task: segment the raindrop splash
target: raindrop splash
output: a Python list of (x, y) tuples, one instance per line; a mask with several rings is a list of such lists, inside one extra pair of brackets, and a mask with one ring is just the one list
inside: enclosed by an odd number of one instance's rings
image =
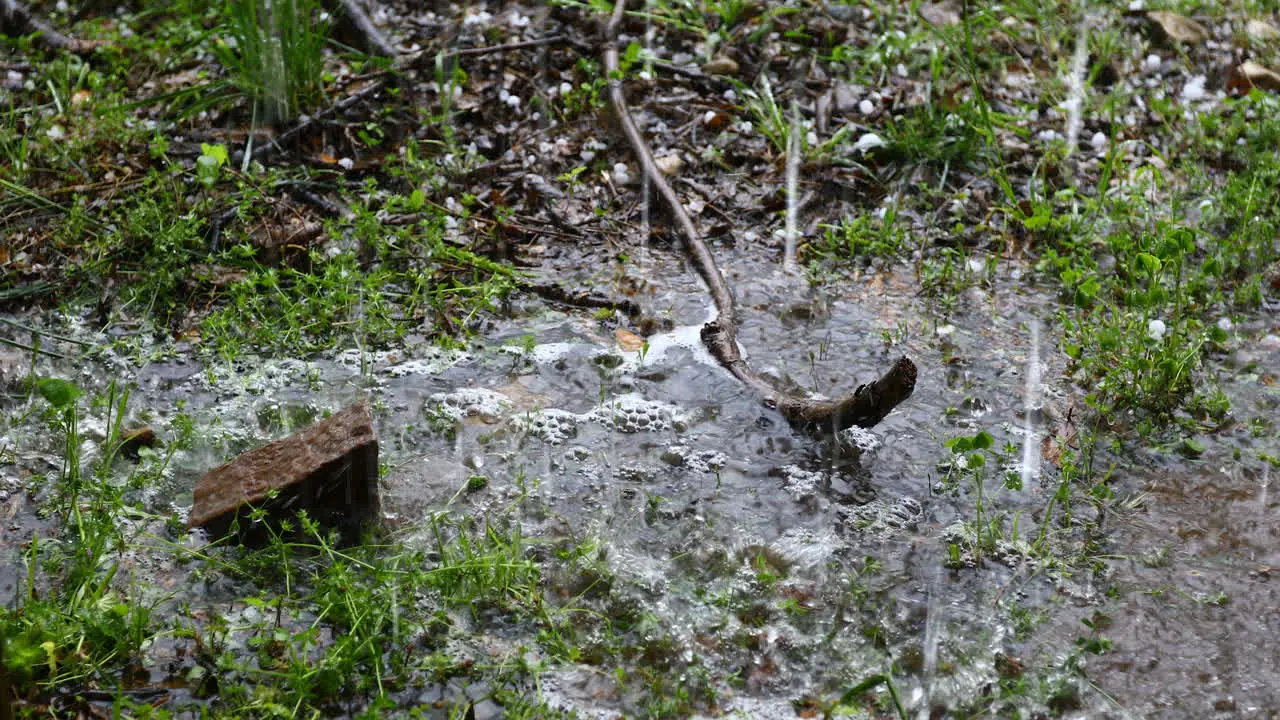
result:
[(1025, 395), (1024, 439), (1021, 466), (1021, 478), (1024, 488), (1039, 474), (1038, 439), (1035, 427), (1035, 414), (1040, 401), (1041, 375), (1039, 352), (1039, 320), (1033, 320), (1031, 324), (1031, 345), (1026, 376), (1027, 380)]

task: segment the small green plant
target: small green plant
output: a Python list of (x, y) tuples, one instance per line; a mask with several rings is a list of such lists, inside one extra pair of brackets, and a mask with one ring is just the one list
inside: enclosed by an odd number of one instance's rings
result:
[(853, 126), (843, 126), (821, 143), (810, 129), (808, 120), (801, 120), (799, 108), (792, 103), (790, 111), (785, 111), (773, 93), (773, 88), (766, 73), (760, 76), (759, 88), (739, 87), (747, 109), (753, 118), (753, 128), (769, 141), (778, 155), (785, 155), (798, 163), (802, 160), (820, 160), (827, 161), (835, 159), (837, 150), (852, 136)]
[(829, 719), (838, 715), (843, 716), (850, 710), (865, 707), (864, 699), (875, 689), (883, 687), (887, 692), (891, 707), (900, 720), (905, 720), (909, 717), (901, 701), (901, 697), (891, 676), (887, 674), (877, 674), (867, 678), (846, 690), (834, 703), (824, 709), (823, 717)]
[(207, 188), (212, 188), (217, 182), (220, 169), (228, 163), (228, 154), (224, 145), (211, 145), (201, 143), (201, 154), (197, 159), (196, 167), (198, 181)]
[[(492, 307), (513, 288), (511, 269), (445, 240), (442, 215), (432, 211), (415, 227), (390, 228), (371, 210), (360, 206), (351, 221), (350, 231), (375, 252), (381, 261), (366, 269), (353, 251), (329, 255), (311, 249), (305, 267), (265, 267), (249, 262), (250, 272), (223, 290), (221, 305), (204, 318), (202, 328), (207, 339), (224, 357), (235, 358), (247, 347), (302, 354), (333, 346), (336, 341), (368, 347), (386, 344), (426, 317), (438, 321), (438, 338), (443, 342), (466, 334), (481, 314)], [(227, 252), (251, 256), (252, 249), (242, 245)]]
[(18, 185), (24, 181), (31, 167), (31, 149), (28, 135), (17, 130), (18, 125), (17, 120), (19, 116), (17, 109), (11, 106), (5, 113), (4, 123), (0, 123), (0, 161), (7, 170), (5, 174), (13, 184)]
[(1088, 618), (1084, 618), (1080, 621), (1090, 630), (1088, 635), (1077, 638), (1076, 643), (1083, 651), (1096, 655), (1102, 655), (1112, 650), (1112, 642), (1102, 634), (1112, 623), (1111, 618), (1101, 613), (1096, 611)]
[[(445, 153), (457, 154), (459, 149), (457, 143), (456, 128), (453, 116), (456, 98), (466, 86), (468, 79), (467, 74), (460, 65), (454, 65), (450, 71), (444, 53), (438, 53), (435, 59), (434, 72), (439, 102), (439, 113), (428, 115), (428, 119), (439, 128)], [(424, 107), (423, 112), (428, 112)]]
[(587, 166), (578, 166), (562, 174), (556, 178), (559, 181), (565, 183), (569, 186), (569, 193), (577, 195), (583, 186), (583, 180), (579, 177), (587, 170)]
[(605, 93), (607, 81), (598, 63), (585, 57), (578, 60), (575, 69), (575, 74), (582, 79), (575, 84), (569, 83), (567, 89), (562, 85), (561, 101), (563, 105), (563, 115), (565, 120), (572, 120), (583, 114), (603, 108), (606, 104)]
[(767, 73), (761, 75), (758, 89), (741, 87), (747, 110), (753, 116), (753, 127), (771, 142), (776, 153), (780, 155), (798, 153), (799, 157), (805, 157), (811, 150), (804, 127), (800, 122), (794, 108), (789, 114), (775, 97), (773, 89)]
[(907, 233), (897, 224), (896, 207), (891, 206), (882, 218), (861, 215), (845, 218), (837, 225), (825, 227), (821, 240), (808, 246), (807, 251), (817, 258), (825, 259), (829, 258), (838, 262), (851, 262), (867, 264), (877, 259), (894, 259), (904, 248)]
[(47, 510), (60, 518), (65, 530), (50, 538), (34, 537), (22, 556), (28, 572), (14, 607), (0, 607), (0, 637), (6, 638), (4, 662), (20, 696), (49, 693), (59, 685), (90, 682), (114, 685), (120, 673), (141, 662), (141, 653), (157, 632), (152, 620), (154, 608), (164, 597), (144, 598), (134, 582), (129, 593), (122, 593), (117, 575), (122, 567), (116, 556), (128, 541), (120, 524), (127, 508), (124, 493), (128, 486), (110, 481), (114, 458), (121, 445), (120, 420), (129, 396), (111, 387), (105, 400), (107, 436), (101, 456), (89, 475), (81, 465), (79, 420), (81, 391), (73, 384), (57, 378), (42, 378), (36, 388), (49, 406), (46, 417), (63, 439), (63, 462), (57, 477), (47, 480), (55, 486)]
[[(961, 478), (967, 480), (974, 504), (974, 520), (964, 522), (960, 537), (963, 548), (954, 541), (949, 548), (949, 564), (968, 561), (981, 566), (983, 556), (995, 553), (999, 542), (1017, 543), (1018, 538), (1017, 520), (1009, 522), (1005, 513), (995, 509), (988, 486), (988, 470), (1003, 474), (1002, 487), (1014, 491), (1021, 490), (1021, 478), (1017, 472), (1001, 469), (1010, 449), (993, 450), (994, 441), (991, 435), (983, 430), (973, 435), (955, 437), (945, 442), (951, 453), (947, 474), (943, 482), (947, 487), (957, 487)], [(988, 460), (994, 466), (988, 469)]]
[[(85, 261), (77, 270), (77, 275), (96, 282), (104, 266), (111, 267), (123, 281), (120, 292), (126, 309), (138, 315), (166, 322), (184, 307), (184, 286), (192, 277), (195, 264), (210, 255), (199, 233), (204, 220), (189, 212), (182, 212), (181, 188), (160, 173), (156, 171), (148, 177), (138, 198), (121, 209), (112, 224), (100, 236), (84, 243)], [(211, 165), (198, 165), (200, 173), (209, 173), (216, 178), (217, 164), (216, 158)], [(202, 156), (214, 158), (220, 145), (209, 148), (215, 155)]]
[[(1158, 418), (1168, 418), (1195, 390), (1193, 378), (1201, 363), (1203, 347), (1227, 341), (1227, 334), (1217, 325), (1207, 325), (1191, 311), (1195, 289), (1188, 286), (1188, 266), (1195, 248), (1194, 235), (1184, 228), (1168, 227), (1162, 235), (1146, 236), (1112, 235), (1108, 243), (1117, 257), (1130, 259), (1104, 284), (1101, 275), (1067, 266), (1061, 272), (1063, 287), (1074, 288), (1074, 304), (1084, 310), (1063, 312), (1067, 354), (1075, 361), (1074, 368), (1094, 386), (1088, 398), (1091, 405), (1108, 417), (1122, 409), (1143, 409)], [(1214, 262), (1200, 272), (1217, 273)], [(1108, 295), (1120, 302), (1106, 302)]]
[[(982, 282), (982, 277), (970, 262), (972, 257), (966, 248), (956, 248), (944, 246), (920, 262), (918, 273), (922, 289), (928, 296), (940, 315), (945, 316), (950, 315), (959, 308), (961, 292)], [(996, 261), (993, 256), (985, 267), (989, 275), (992, 269), (990, 262)]]

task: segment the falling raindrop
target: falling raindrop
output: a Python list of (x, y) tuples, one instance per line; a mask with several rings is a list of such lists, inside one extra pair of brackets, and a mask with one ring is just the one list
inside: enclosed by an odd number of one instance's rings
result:
[(1038, 440), (1034, 422), (1041, 388), (1041, 375), (1039, 353), (1039, 320), (1033, 320), (1030, 325), (1031, 335), (1031, 346), (1027, 364), (1025, 399), (1024, 438), (1021, 466), (1021, 478), (1024, 488), (1039, 474)]
[(923, 642), (923, 678), (922, 683), (925, 695), (919, 716), (923, 720), (927, 720), (930, 716), (931, 703), (933, 692), (933, 684), (937, 666), (938, 636), (942, 620), (942, 605), (940, 601), (942, 566), (935, 566), (934, 573), (929, 586), (925, 631)]
[(266, 2), (263, 7), (266, 23), (264, 43), (264, 87), (268, 122), (276, 123), (290, 118), (291, 111), (279, 13), (291, 11), (292, 7), (278, 8), (271, 2)]
[(1066, 134), (1067, 154), (1073, 152), (1078, 143), (1079, 133), (1082, 126), (1082, 117), (1086, 87), (1086, 72), (1088, 64), (1088, 27), (1087, 18), (1082, 20), (1070, 66), (1070, 74), (1067, 79), (1068, 97), (1065, 104), (1066, 114)]
[[(641, 247), (638, 260), (641, 268), (648, 268), (649, 252), (648, 242), (651, 230), (650, 225), (650, 211), (651, 179), (647, 173), (642, 172), (641, 221)], [(652, 25), (650, 9), (651, 0), (645, 0), (645, 32), (644, 36), (645, 46), (644, 59), (645, 63), (643, 77), (648, 78), (653, 77), (652, 58), (652, 43), (655, 36), (655, 30)]]
[(1259, 497), (1261, 507), (1265, 509), (1267, 506), (1267, 500), (1269, 481), (1269, 464), (1263, 464), (1262, 479), (1260, 485), (1260, 490)]
[(786, 184), (787, 204), (785, 224), (785, 240), (784, 271), (793, 272), (795, 268), (797, 237), (797, 199), (800, 158), (800, 129), (798, 103), (793, 99), (791, 111), (790, 131), (788, 135), (786, 173)]

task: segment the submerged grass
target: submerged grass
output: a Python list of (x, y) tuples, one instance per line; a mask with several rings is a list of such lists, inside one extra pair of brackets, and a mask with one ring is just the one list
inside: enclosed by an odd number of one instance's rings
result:
[[(116, 709), (133, 715), (149, 708), (130, 699), (133, 686), (152, 686), (162, 672), (170, 688), (183, 688), (185, 697), (164, 712), (196, 711), (205, 717), (273, 717), (411, 708), (403, 693), (456, 678), (484, 689), (483, 697), (507, 697), (518, 717), (548, 717), (558, 715), (516, 688), (536, 670), (520, 650), (501, 658), (470, 659), (444, 650), (461, 619), (492, 615), (536, 623), (560, 611), (543, 606), (539, 566), (532, 561), (517, 524), (508, 518), (468, 519), (441, 514), (432, 521), (433, 540), (420, 550), (398, 541), (345, 546), (303, 513), (275, 524), (261, 510), (250, 513), (245, 521), (264, 524), (268, 541), (257, 551), (218, 543), (201, 545), (183, 536), (178, 518), (153, 514), (144, 499), (148, 481), (162, 476), (151, 467), (131, 469), (117, 461), (127, 394), (110, 391), (103, 400), (111, 433), (92, 463), (82, 460), (79, 421), (84, 400), (76, 386), (56, 378), (39, 381), (48, 421), (64, 440), (64, 465), (42, 488), (44, 512), (62, 516), (61, 531), (33, 539), (22, 554), (27, 573), (15, 603), (0, 608), (0, 635), (5, 641), (4, 660), (22, 718), (82, 711), (112, 695)], [(164, 590), (139, 576), (141, 567), (169, 567), (169, 583), (235, 587), (230, 600), (175, 601), (176, 590)], [(483, 698), (460, 695), (441, 698), (462, 712)]]
[(122, 445), (121, 416), (127, 402), (127, 393), (117, 393), (113, 384), (105, 398), (107, 438), (92, 469), (81, 466), (80, 391), (69, 382), (46, 377), (37, 386), (48, 406), (44, 418), (63, 441), (63, 464), (56, 477), (47, 478), (45, 512), (59, 518), (63, 530), (53, 537), (33, 539), (23, 555), (27, 575), (16, 606), (0, 609), (0, 635), (7, 639), (6, 664), (18, 697), (26, 697), (34, 688), (98, 682), (116, 668), (133, 669), (141, 660), (143, 650), (154, 637), (152, 614), (160, 599), (143, 594), (136, 578), (118, 579), (126, 546), (136, 537), (134, 518), (125, 512), (125, 498), (133, 483), (113, 481), (112, 465)]

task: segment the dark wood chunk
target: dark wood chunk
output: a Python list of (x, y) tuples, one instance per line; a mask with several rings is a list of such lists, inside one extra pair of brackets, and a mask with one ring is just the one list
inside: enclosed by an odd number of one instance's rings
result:
[(206, 473), (197, 485), (187, 527), (203, 527), (213, 537), (221, 537), (238, 527), (242, 542), (255, 543), (266, 537), (265, 528), (256, 527), (246, 514), (253, 507), (265, 508), (269, 521), (291, 520), (303, 509), (324, 528), (336, 528), (351, 538), (378, 520), (380, 508), (378, 489), (378, 447), (369, 410), (360, 402), (311, 427), (247, 453)]

